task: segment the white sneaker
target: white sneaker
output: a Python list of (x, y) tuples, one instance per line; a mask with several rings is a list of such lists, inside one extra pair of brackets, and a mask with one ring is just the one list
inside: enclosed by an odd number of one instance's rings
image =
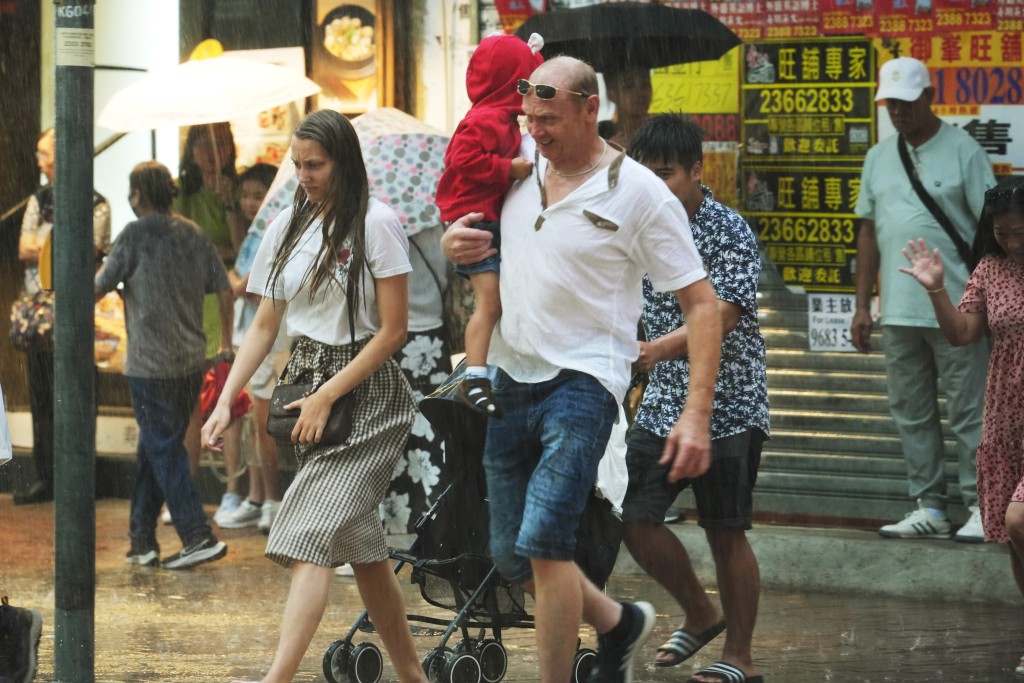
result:
[(235, 529), (258, 526), (261, 516), (261, 506), (253, 503), (248, 499), (245, 499), (234, 511), (229, 514), (224, 516), (218, 524), (221, 528), (230, 529)]
[(943, 511), (932, 508), (926, 508), (919, 498), (918, 503), (918, 509), (906, 515), (904, 519), (899, 522), (881, 527), (878, 534), (887, 538), (937, 538), (948, 539), (950, 535), (950, 522)]
[(971, 514), (967, 521), (956, 533), (954, 539), (955, 541), (965, 543), (984, 543), (984, 534), (980, 512), (978, 506), (970, 506)]
[(170, 513), (169, 509), (165, 506), (161, 515), (161, 522), (166, 525), (169, 525), (173, 523), (173, 520)]
[(260, 509), (260, 517), (257, 525), (261, 532), (265, 534), (269, 534), (272, 525), (275, 519), (281, 503), (278, 501), (267, 499), (262, 505)]
[(220, 506), (213, 516), (213, 521), (218, 525), (224, 527), (223, 523), (228, 520), (233, 513), (241, 506), (242, 500), (238, 494), (232, 493), (225, 493), (222, 497), (222, 501)]

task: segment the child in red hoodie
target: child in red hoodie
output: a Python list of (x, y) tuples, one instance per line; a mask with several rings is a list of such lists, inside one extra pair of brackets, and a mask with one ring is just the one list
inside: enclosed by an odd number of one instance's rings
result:
[[(533, 34), (528, 43), (513, 35), (493, 35), (482, 40), (470, 59), (467, 71), (467, 91), (473, 106), (455, 129), (445, 153), (445, 170), (436, 189), (436, 202), (443, 221), (451, 222), (471, 212), (483, 212), (484, 218), (472, 227), (492, 232), (494, 248), (500, 249), (499, 219), (504, 196), (513, 181), (530, 177), (534, 163), (518, 156), (521, 140), (518, 118), (522, 113), (522, 98), (516, 87), (519, 79), (526, 79), (544, 61), (539, 52), (544, 43), (538, 34)], [(487, 415), (499, 417), (502, 412), (493, 399), (486, 364), (491, 333), (501, 313), (499, 286), (499, 256), (495, 255), (475, 264), (456, 267), (456, 272), (471, 279), (477, 305), (467, 324), (465, 339), (467, 372), (457, 394), (458, 400)]]

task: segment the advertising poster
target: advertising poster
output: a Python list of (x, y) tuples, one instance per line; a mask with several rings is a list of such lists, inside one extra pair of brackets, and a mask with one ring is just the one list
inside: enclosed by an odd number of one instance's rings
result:
[(704, 9), (727, 26), (745, 42), (763, 39), (765, 31), (765, 0), (710, 0)]
[(818, 0), (765, 0), (765, 38), (807, 38), (819, 35), (820, 11)]
[(873, 0), (820, 0), (821, 18), (820, 28), (823, 35), (851, 34), (872, 34), (875, 30), (875, 9)]
[[(1024, 173), (1024, 91), (1024, 68), (1022, 36), (1019, 31), (1005, 32), (992, 30), (930, 37), (923, 40), (904, 38), (877, 42), (880, 65), (896, 55), (913, 56), (929, 65), (936, 93), (932, 109), (944, 120), (961, 128), (977, 140), (990, 156), (996, 176)], [(879, 111), (879, 136), (884, 137), (894, 132), (883, 106)]]
[(378, 9), (376, 0), (316, 0), (314, 18), (311, 78), (323, 87), (317, 106), (351, 114), (362, 113), (377, 106), (378, 68), (381, 54), (380, 37), (378, 30)]
[(651, 113), (680, 112), (690, 115), (702, 127), (707, 141), (739, 141), (739, 61), (742, 57), (742, 46), (737, 46), (717, 60), (690, 63), (654, 69), (651, 75), (652, 90)]
[(741, 75), (741, 97), (744, 115), (740, 167), (741, 209), (786, 285), (798, 292), (852, 293), (858, 219), (854, 213), (864, 155), (876, 140), (874, 86), (876, 69), (874, 51), (869, 39), (835, 37), (805, 41), (765, 42), (750, 44)]

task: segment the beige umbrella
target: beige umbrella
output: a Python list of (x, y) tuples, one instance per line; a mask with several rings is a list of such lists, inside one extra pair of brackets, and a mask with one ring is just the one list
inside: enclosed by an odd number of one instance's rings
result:
[(302, 74), (290, 69), (269, 63), (228, 56), (218, 56), (212, 58), (188, 61), (170, 69), (152, 73), (115, 93), (99, 115), (98, 125), (118, 132), (128, 132), (170, 126), (185, 126), (228, 121), (259, 112), (318, 93), (321, 87)]

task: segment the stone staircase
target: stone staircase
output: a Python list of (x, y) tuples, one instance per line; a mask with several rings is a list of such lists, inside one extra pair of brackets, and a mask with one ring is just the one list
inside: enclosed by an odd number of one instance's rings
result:
[[(872, 526), (878, 521), (900, 519), (913, 506), (906, 498), (906, 472), (899, 439), (888, 409), (880, 332), (873, 335), (871, 354), (808, 351), (806, 296), (792, 293), (782, 285), (771, 263), (764, 263), (759, 291), (760, 323), (766, 342), (772, 439), (766, 443), (755, 493), (755, 510), (761, 518), (785, 520), (831, 520), (852, 525)], [(957, 501), (956, 458), (950, 433), (946, 433), (946, 452), (951, 518), (960, 522), (968, 513)]]

